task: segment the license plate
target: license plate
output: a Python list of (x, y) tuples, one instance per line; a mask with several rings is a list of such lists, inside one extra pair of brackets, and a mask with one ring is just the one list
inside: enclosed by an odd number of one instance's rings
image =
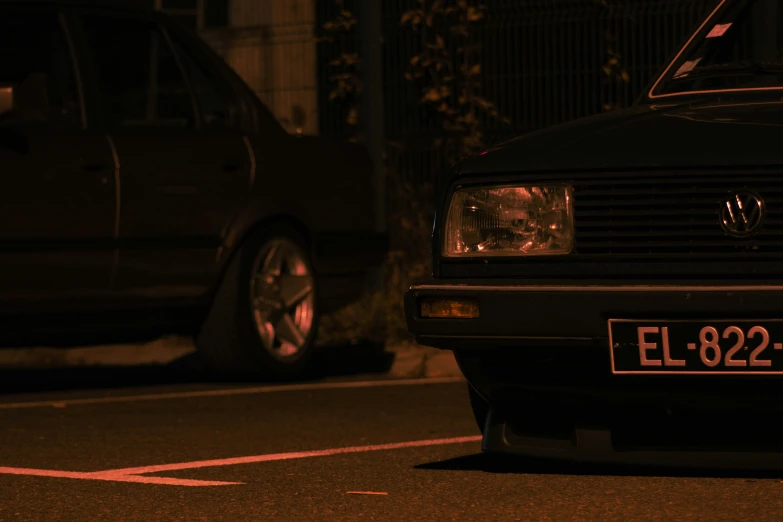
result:
[(783, 375), (783, 320), (692, 321), (664, 320), (635, 320), (609, 319), (609, 333), (612, 374), (774, 374)]

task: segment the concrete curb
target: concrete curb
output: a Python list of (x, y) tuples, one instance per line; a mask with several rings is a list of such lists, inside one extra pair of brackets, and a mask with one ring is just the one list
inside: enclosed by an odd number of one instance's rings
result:
[(452, 352), (426, 347), (411, 342), (387, 347), (386, 350), (395, 353), (395, 358), (389, 373), (391, 377), (408, 378), (441, 377), (463, 377)]
[[(166, 365), (195, 352), (192, 340), (188, 338), (167, 337), (140, 345), (136, 344), (67, 348), (48, 348), (44, 347), (0, 350), (0, 369), (43, 369), (111, 366)], [(462, 377), (452, 352), (425, 347), (412, 343), (404, 343), (386, 346), (386, 351), (394, 353), (395, 357), (388, 375), (395, 378)]]
[(38, 347), (34, 348), (0, 349), (0, 369), (35, 369), (101, 366), (131, 366), (149, 364), (168, 364), (195, 351), (191, 339), (175, 337), (167, 337), (143, 344), (111, 345), (91, 347), (59, 348)]

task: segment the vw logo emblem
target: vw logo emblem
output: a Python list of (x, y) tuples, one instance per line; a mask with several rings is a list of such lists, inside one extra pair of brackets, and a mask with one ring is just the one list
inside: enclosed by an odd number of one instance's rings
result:
[(731, 192), (722, 203), (719, 213), (720, 223), (723, 230), (728, 234), (735, 237), (745, 237), (757, 232), (762, 223), (766, 210), (764, 201), (757, 193), (747, 190), (738, 190), (740, 191)]

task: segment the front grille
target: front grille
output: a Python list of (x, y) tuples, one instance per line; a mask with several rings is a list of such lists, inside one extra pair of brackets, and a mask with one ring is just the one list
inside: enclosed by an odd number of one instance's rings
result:
[[(655, 174), (641, 173), (602, 177), (598, 179), (578, 179), (574, 181), (576, 240), (575, 250), (578, 255), (612, 255), (655, 258), (663, 257), (724, 259), (728, 260), (751, 257), (757, 260), (783, 259), (783, 176), (777, 173), (733, 172), (716, 174)], [(719, 224), (719, 206), (731, 192), (744, 189), (756, 191), (766, 203), (767, 213), (759, 231), (746, 238), (740, 239), (726, 235)]]

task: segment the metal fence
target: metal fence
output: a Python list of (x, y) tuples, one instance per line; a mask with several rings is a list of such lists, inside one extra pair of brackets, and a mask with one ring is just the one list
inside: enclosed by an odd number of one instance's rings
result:
[[(484, 0), (487, 16), (475, 34), (482, 47), (482, 91), (510, 121), (508, 125), (487, 121), (484, 127), (486, 138), (492, 142), (572, 119), (596, 114), (610, 107), (625, 107), (632, 104), (652, 78), (675, 52), (700, 19), (717, 4), (717, 0), (621, 0), (603, 2), (599, 0)], [(446, 167), (444, 159), (431, 143), (440, 133), (432, 113), (418, 102), (422, 94), (418, 87), (404, 78), (411, 57), (420, 47), (419, 37), (410, 29), (401, 27), (401, 14), (417, 6), (417, 0), (383, 0), (385, 134), (391, 145), (386, 158), (392, 174), (415, 184), (432, 181)], [(330, 68), (328, 62), (344, 50), (358, 50), (358, 41), (349, 37), (338, 44), (319, 44), (318, 54), (319, 108), (319, 129), (322, 134), (346, 137), (350, 130), (345, 123), (346, 108), (328, 100)], [(610, 50), (617, 53), (620, 65), (628, 74), (627, 81), (607, 76), (601, 68), (608, 62)], [(317, 25), (333, 18), (339, 6), (332, 0), (317, 0)], [(356, 11), (361, 8), (361, 1), (344, 0), (345, 8)]]

